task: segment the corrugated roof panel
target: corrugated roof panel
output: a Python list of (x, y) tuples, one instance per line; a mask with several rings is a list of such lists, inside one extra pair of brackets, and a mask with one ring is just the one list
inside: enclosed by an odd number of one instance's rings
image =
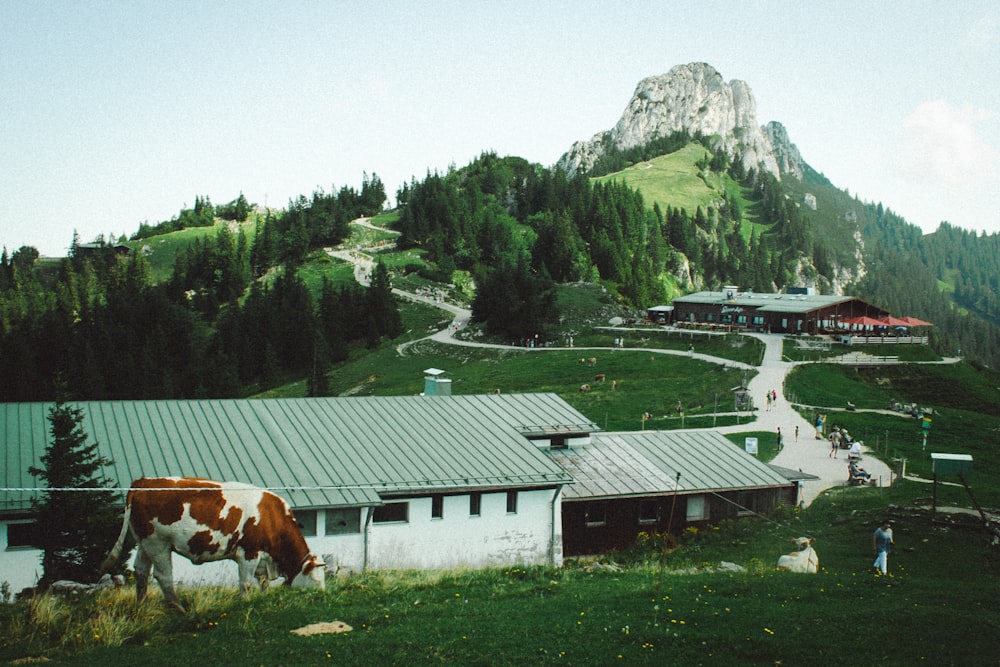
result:
[(615, 434), (605, 434), (598, 444), (579, 445), (564, 449), (550, 449), (548, 454), (571, 474), (575, 483), (564, 490), (564, 496), (569, 499), (580, 498), (598, 498), (661, 494), (674, 489), (674, 477), (667, 474), (631, 447), (629, 443)]
[(567, 500), (673, 493), (677, 472), (682, 475), (677, 485), (679, 493), (688, 493), (783, 486), (787, 486), (788, 480), (719, 434), (711, 431), (687, 432), (644, 431), (640, 432), (594, 434), (589, 444), (575, 445), (567, 449), (549, 449), (546, 454), (572, 474), (576, 483), (563, 491)]
[[(518, 395), (499, 397), (377, 397), (185, 401), (113, 401), (76, 404), (84, 413), (83, 427), (91, 441), (97, 441), (101, 455), (114, 459), (114, 469), (110, 472), (122, 487), (140, 476), (194, 476), (236, 480), (272, 487), (302, 487), (288, 490), (293, 506), (357, 505), (379, 503), (378, 490), (384, 493), (569, 483), (570, 477), (522, 436), (520, 428), (527, 421), (549, 418), (554, 425), (580, 421), (579, 413), (553, 395)], [(47, 413), (50, 403), (0, 405), (6, 464), (4, 474), (6, 488), (35, 487), (35, 480), (20, 471), (38, 463), (47, 443)], [(3, 491), (3, 506), (26, 509), (25, 498)]]

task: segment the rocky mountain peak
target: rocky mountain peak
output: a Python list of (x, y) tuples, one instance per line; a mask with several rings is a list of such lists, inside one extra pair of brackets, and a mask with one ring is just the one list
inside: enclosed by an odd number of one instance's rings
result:
[(665, 74), (646, 78), (639, 82), (621, 118), (613, 129), (599, 133), (587, 141), (576, 142), (557, 164), (571, 175), (581, 170), (589, 170), (609, 146), (626, 149), (644, 144), (654, 139), (682, 130), (715, 138), (715, 149), (725, 151), (732, 159), (741, 156), (745, 167), (770, 172), (780, 179), (786, 173), (801, 178), (803, 162), (797, 148), (790, 142), (785, 128), (778, 123), (772, 122), (763, 127), (758, 124), (755, 100), (749, 86), (744, 81), (734, 80), (727, 83), (716, 69), (704, 62), (676, 66)]

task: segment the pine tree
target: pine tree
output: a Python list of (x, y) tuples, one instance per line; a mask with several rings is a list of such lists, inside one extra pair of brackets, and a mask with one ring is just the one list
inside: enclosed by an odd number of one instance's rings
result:
[(401, 316), (393, 294), (388, 270), (382, 262), (378, 262), (375, 266), (372, 275), (370, 286), (366, 294), (366, 299), (368, 303), (368, 311), (374, 318), (374, 329), (379, 336), (391, 339), (396, 337), (403, 333), (404, 329)]
[(120, 527), (119, 494), (109, 488), (109, 482), (100, 475), (101, 468), (113, 465), (112, 461), (99, 455), (97, 444), (86, 445), (86, 435), (81, 426), (83, 411), (59, 402), (49, 412), (51, 442), (42, 458), (43, 467), (29, 467), (29, 473), (45, 482), (47, 488), (33, 504), (34, 519), (37, 527), (35, 545), (42, 550), (43, 576), (39, 586), (44, 589), (61, 578), (88, 583), (94, 581), (104, 556), (117, 537)]

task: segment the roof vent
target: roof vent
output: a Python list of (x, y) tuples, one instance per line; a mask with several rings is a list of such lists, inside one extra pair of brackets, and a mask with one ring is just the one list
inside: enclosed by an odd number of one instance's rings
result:
[(430, 368), (424, 370), (425, 378), (425, 387), (423, 392), (425, 396), (451, 396), (451, 380), (442, 376), (446, 371), (434, 368)]

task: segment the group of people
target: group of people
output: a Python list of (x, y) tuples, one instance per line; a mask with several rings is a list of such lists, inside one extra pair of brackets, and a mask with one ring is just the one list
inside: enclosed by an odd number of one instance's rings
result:
[(766, 410), (770, 411), (772, 404), (776, 403), (777, 399), (777, 395), (776, 390), (773, 389), (766, 392)]
[(871, 483), (871, 474), (860, 466), (863, 443), (859, 440), (854, 439), (846, 429), (838, 426), (832, 429), (829, 436), (830, 450), (828, 457), (838, 458), (839, 450), (847, 447), (848, 471), (849, 469), (848, 485), (867, 485)]
[(849, 458), (853, 456), (860, 457), (860, 452), (861, 442), (855, 440), (846, 429), (837, 426), (832, 429), (828, 438), (831, 446), (828, 457), (838, 458), (838, 453), (841, 448), (849, 448)]

